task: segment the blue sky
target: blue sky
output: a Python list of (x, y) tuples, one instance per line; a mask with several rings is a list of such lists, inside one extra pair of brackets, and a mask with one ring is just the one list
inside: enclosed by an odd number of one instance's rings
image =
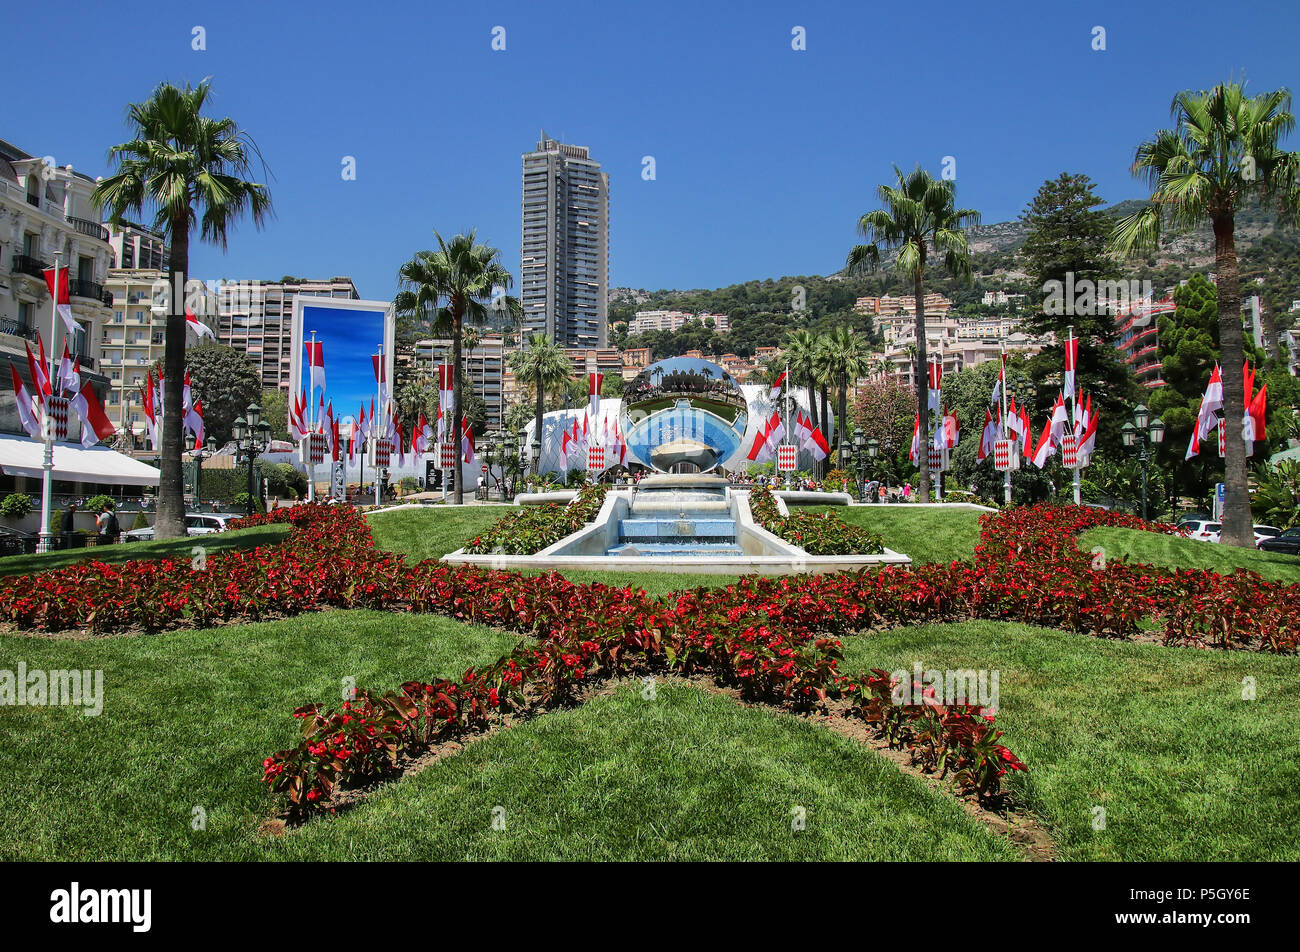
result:
[[(521, 153), (532, 148), (541, 130), (588, 147), (612, 177), (612, 285), (640, 287), (712, 287), (749, 279), (836, 271), (855, 239), (854, 226), (895, 164), (939, 169), (945, 155), (955, 158), (959, 201), (993, 222), (1015, 217), (1042, 181), (1064, 170), (1088, 173), (1107, 202), (1143, 194), (1127, 171), (1137, 142), (1167, 122), (1172, 93), (1243, 76), (1256, 91), (1297, 84), (1300, 4), (1160, 2), (874, 4), (858, 3), (502, 3), (137, 3), (74, 2), (28, 6), (16, 21), (0, 69), (6, 95), (0, 138), (92, 174), (105, 173), (107, 146), (123, 140), (125, 103), (146, 98), (156, 82), (214, 79), (213, 111), (233, 117), (255, 137), (270, 166), (277, 217), (263, 233), (241, 223), (227, 252), (206, 245), (192, 248), (192, 272), (207, 279), (352, 276), (364, 298), (389, 299), (400, 263), (431, 243), (434, 227), (446, 234), (476, 226), (516, 274), (519, 268)], [(356, 181), (341, 179), (343, 156), (356, 157)], [(794, 26), (806, 28), (806, 51), (790, 49)], [(1106, 51), (1090, 49), (1095, 25), (1106, 28)], [(656, 180), (642, 180), (642, 158), (655, 157)], [(495, 26), (505, 27), (506, 50), (490, 49)], [(206, 51), (191, 49), (195, 25), (206, 30)]]
[[(326, 402), (333, 401), (335, 416), (341, 423), (354, 420), (363, 404), (369, 417), (371, 401), (376, 399), (376, 385), (371, 355), (377, 353), (384, 338), (384, 322), (382, 313), (303, 306), (304, 339), (309, 338), (314, 329), (317, 333), (315, 340), (323, 342), (326, 378)], [(319, 402), (321, 393), (318, 389), (313, 400)]]

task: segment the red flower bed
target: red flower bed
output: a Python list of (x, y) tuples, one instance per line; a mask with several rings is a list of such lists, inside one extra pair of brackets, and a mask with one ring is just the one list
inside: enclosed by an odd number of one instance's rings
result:
[(743, 579), (731, 587), (680, 592), (661, 600), (634, 589), (572, 584), (558, 575), (534, 576), (402, 559), (375, 551), (364, 518), (349, 507), (310, 505), (240, 520), (234, 527), (287, 522), (294, 528), (280, 545), (212, 555), (200, 571), (181, 558), (108, 565), (96, 562), (0, 581), (0, 620), (30, 630), (86, 629), (98, 633), (206, 626), (339, 607), (429, 612), (532, 634), (534, 638), (491, 665), (467, 671), (458, 681), (410, 682), (383, 694), (363, 690), (337, 710), (299, 708), (305, 731), (298, 746), (266, 758), (264, 779), (299, 811), (326, 805), (336, 788), (382, 777), (409, 755), (441, 739), (488, 726), (505, 713), (554, 704), (595, 678), (663, 672), (703, 672), (737, 685), (746, 697), (801, 709), (817, 708), (829, 697), (850, 698), (853, 710), (892, 744), (908, 744), (924, 768), (953, 773), (961, 785), (985, 798), (997, 793), (1006, 770), (1024, 769), (977, 709), (925, 704), (882, 706), (882, 671), (851, 677), (839, 672), (840, 635), (881, 627), (978, 618), (1021, 621), (1106, 637), (1131, 637), (1151, 617), (1166, 643), (1295, 653), (1300, 625), (1300, 586), (1261, 581), (1255, 574), (1137, 569), (1120, 561), (1096, 562), (1074, 544), (1075, 534), (1097, 525), (1173, 531), (1103, 510), (1043, 505), (984, 515), (974, 562), (835, 574)]

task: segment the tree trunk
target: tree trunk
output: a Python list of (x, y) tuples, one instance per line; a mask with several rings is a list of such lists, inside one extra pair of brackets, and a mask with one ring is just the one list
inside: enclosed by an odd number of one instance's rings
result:
[[(811, 426), (816, 430), (819, 426), (818, 419), (815, 377), (810, 374), (806, 381), (807, 392), (810, 409), (810, 420)], [(812, 467), (813, 475), (817, 479), (820, 475), (820, 471), (821, 463), (814, 458)]]
[(545, 395), (542, 380), (540, 376), (535, 381), (536, 390), (535, 425), (534, 440), (538, 443), (539, 452), (533, 462), (533, 475), (540, 475), (540, 466)]
[(921, 502), (929, 502), (930, 475), (928, 463), (929, 445), (928, 371), (923, 296), (923, 272), (919, 271), (914, 280), (914, 297), (916, 312), (916, 360), (914, 369), (918, 411), (921, 428), (922, 443), (918, 457), (919, 475), (919, 498)]
[(182, 221), (174, 221), (172, 225), (170, 286), (168, 296), (169, 305), (165, 328), (163, 408), (158, 506), (154, 529), (156, 539), (180, 538), (186, 536), (184, 494), (181, 454), (183, 445), (182, 430), (182, 399), (185, 368), (186, 321), (184, 292), (188, 269), (188, 240), (189, 222), (187, 217)]
[(1244, 379), (1244, 341), (1239, 283), (1239, 272), (1234, 239), (1235, 221), (1231, 214), (1217, 216), (1213, 221), (1217, 278), (1217, 296), (1226, 435), (1225, 494), (1221, 541), (1235, 546), (1254, 548), (1253, 522), (1247, 481), (1248, 477), (1244, 443), (1242, 437), (1245, 408)]
[(838, 410), (839, 418), (837, 422), (838, 443), (840, 450), (840, 459), (843, 460), (843, 451), (847, 437), (846, 415), (847, 411), (847, 375), (841, 378), (838, 399)]
[(450, 429), (451, 440), (455, 449), (454, 484), (453, 500), (455, 505), (463, 505), (464, 460), (460, 450), (461, 442), (462, 396), (461, 373), (463, 314), (459, 301), (451, 301), (453, 315), (452, 352), (453, 374), (453, 417)]

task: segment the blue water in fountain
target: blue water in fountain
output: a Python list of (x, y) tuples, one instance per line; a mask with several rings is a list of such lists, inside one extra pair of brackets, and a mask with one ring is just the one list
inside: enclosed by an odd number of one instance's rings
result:
[(631, 505), (628, 517), (618, 521), (618, 544), (606, 550), (606, 555), (632, 555), (674, 557), (690, 556), (703, 557), (718, 555), (736, 556), (744, 554), (736, 539), (736, 525), (722, 489), (660, 490), (650, 489), (638, 492)]

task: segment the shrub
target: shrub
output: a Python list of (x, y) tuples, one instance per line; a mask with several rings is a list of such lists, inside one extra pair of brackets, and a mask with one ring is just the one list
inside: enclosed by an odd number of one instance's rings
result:
[(22, 518), (33, 511), (34, 506), (28, 494), (15, 492), (7, 495), (0, 503), (0, 516), (11, 518)]
[(143, 511), (139, 511), (129, 530), (135, 530), (144, 528), (148, 528), (150, 524)]
[(830, 511), (820, 514), (798, 512), (788, 517), (782, 517), (772, 492), (764, 486), (750, 491), (750, 508), (755, 520), (765, 529), (812, 554), (822, 555), (878, 554), (884, 551), (883, 540), (878, 533), (846, 523), (836, 514)]
[(603, 503), (608, 487), (602, 483), (582, 487), (568, 505), (551, 504), (535, 507), (526, 507), (518, 514), (513, 513), (499, 520), (483, 534), (467, 542), (463, 548), (470, 554), (535, 554), (581, 528), (596, 517)]
[(104, 506), (108, 505), (116, 510), (116, 501), (111, 497), (105, 494), (100, 494), (91, 498), (86, 504), (85, 511), (93, 513), (97, 513), (101, 512)]

